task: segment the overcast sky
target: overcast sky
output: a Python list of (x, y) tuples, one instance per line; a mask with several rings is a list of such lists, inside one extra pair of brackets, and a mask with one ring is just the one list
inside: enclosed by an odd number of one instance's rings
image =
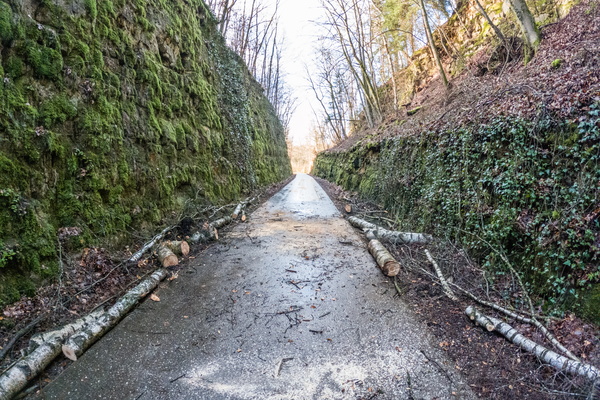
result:
[[(284, 32), (284, 43), (283, 68), (286, 75), (286, 80), (293, 89), (298, 100), (296, 111), (291, 121), (290, 136), (296, 145), (306, 141), (315, 119), (311, 106), (316, 101), (312, 92), (308, 86), (305, 65), (310, 65), (314, 58), (313, 54), (318, 34), (318, 28), (314, 21), (319, 19), (323, 13), (319, 5), (319, 0), (280, 0), (280, 9), (279, 13), (280, 25)], [(274, 3), (276, 0), (268, 0)]]

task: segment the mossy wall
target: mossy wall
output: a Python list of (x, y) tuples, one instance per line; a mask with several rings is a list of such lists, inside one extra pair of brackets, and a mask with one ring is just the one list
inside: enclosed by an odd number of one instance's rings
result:
[(600, 105), (595, 105), (577, 124), (569, 123), (562, 124), (543, 119), (534, 123), (512, 119), (497, 119), (494, 123), (441, 132), (426, 132), (416, 137), (399, 137), (381, 141), (368, 137), (348, 151), (319, 153), (315, 162), (314, 173), (381, 204), (396, 216), (401, 230), (433, 233), (436, 237), (453, 239), (466, 246), (488, 272), (491, 279), (508, 272), (498, 253), (504, 253), (527, 281), (532, 291), (540, 295), (547, 310), (575, 309), (600, 324), (600, 190)]
[(13, 0), (0, 2), (0, 304), (15, 300), (23, 293), (30, 294), (37, 284), (58, 272), (57, 233), (60, 228), (76, 227), (83, 232), (72, 240), (74, 246), (128, 243), (132, 231), (150, 232), (191, 205), (233, 201), (249, 190), (284, 179), (291, 173), (282, 126), (262, 91), (239, 57), (229, 50), (215, 28), (215, 19), (201, 0)]

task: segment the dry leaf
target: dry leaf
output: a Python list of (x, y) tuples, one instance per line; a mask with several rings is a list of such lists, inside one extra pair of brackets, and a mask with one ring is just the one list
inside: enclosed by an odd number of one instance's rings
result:
[(352, 206), (349, 204), (348, 203), (345, 207), (345, 211), (348, 213), (351, 213), (352, 211)]
[(152, 301), (159, 302), (160, 300), (160, 298), (155, 294), (151, 294), (150, 298)]
[(168, 278), (168, 281), (172, 281), (178, 278), (178, 272), (174, 272), (171, 277)]

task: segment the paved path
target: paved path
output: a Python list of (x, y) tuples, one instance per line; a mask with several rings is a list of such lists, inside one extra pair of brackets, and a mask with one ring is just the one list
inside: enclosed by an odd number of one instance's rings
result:
[(473, 398), (454, 368), (405, 303), (394, 297), (394, 285), (380, 273), (366, 249), (365, 243), (339, 214), (329, 198), (310, 176), (301, 175), (250, 216), (248, 223), (238, 225), (218, 243), (210, 247), (179, 274), (179, 278), (159, 288), (160, 303), (146, 301), (44, 390), (42, 398), (55, 399), (407, 399), (427, 399)]

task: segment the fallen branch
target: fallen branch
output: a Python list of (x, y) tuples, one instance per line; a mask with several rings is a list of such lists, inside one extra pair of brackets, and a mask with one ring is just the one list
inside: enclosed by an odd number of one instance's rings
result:
[(56, 358), (61, 352), (61, 346), (65, 338), (92, 321), (95, 315), (91, 314), (61, 328), (57, 330), (44, 334), (35, 336), (30, 343), (30, 349), (33, 344), (33, 350), (28, 355), (17, 362), (0, 376), (0, 400), (10, 399), (22, 390), (30, 380), (44, 370), (46, 366)]
[(23, 328), (16, 333), (8, 343), (4, 346), (0, 352), (0, 361), (4, 359), (14, 346), (18, 340), (27, 334), (45, 318), (45, 316), (39, 316)]
[(439, 266), (428, 250), (424, 250), (425, 254), (431, 264), (432, 264), (440, 282), (445, 294), (453, 301), (458, 301), (456, 296), (450, 287), (441, 270)]
[(582, 376), (587, 378), (592, 381), (597, 381), (600, 377), (600, 371), (592, 365), (577, 361), (572, 360), (553, 351), (525, 337), (510, 325), (492, 317), (481, 314), (474, 306), (470, 306), (464, 311), (468, 316), (479, 325), (490, 331), (495, 331), (497, 332), (524, 350), (534, 354), (543, 362), (549, 364), (558, 370)]
[(107, 311), (103, 314), (94, 322), (76, 334), (70, 337), (62, 347), (63, 353), (69, 358), (75, 360), (92, 344), (121, 320), (138, 302), (155, 288), (167, 275), (166, 269), (159, 269), (128, 292), (122, 297)]
[(167, 227), (161, 232), (155, 236), (148, 242), (139, 250), (131, 256), (127, 262), (136, 263), (140, 260), (144, 253), (151, 249), (160, 240), (165, 236), (167, 232), (175, 227)]
[(395, 231), (391, 231), (351, 215), (348, 220), (352, 225), (363, 230), (367, 230), (372, 231), (377, 238), (389, 240), (390, 242), (398, 244), (425, 244), (432, 241), (433, 237), (429, 235), (420, 233), (411, 233)]
[(400, 269), (400, 265), (383, 245), (376, 239), (371, 239), (368, 245), (368, 249), (385, 275), (391, 277), (395, 276), (399, 273)]
[(246, 203), (243, 202), (239, 203), (233, 212), (231, 218), (234, 220), (238, 218), (238, 217), (241, 213), (243, 208), (244, 208), (245, 204)]

